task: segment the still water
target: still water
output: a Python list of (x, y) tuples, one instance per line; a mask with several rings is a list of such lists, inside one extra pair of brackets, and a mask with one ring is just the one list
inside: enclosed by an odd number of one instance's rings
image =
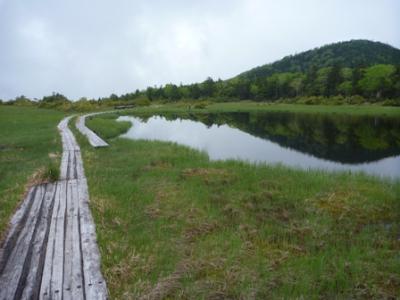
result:
[(376, 118), (370, 117), (307, 115), (284, 113), (224, 113), (214, 114), (205, 113), (201, 114), (184, 114), (176, 115), (172, 114), (136, 117), (132, 116), (121, 116), (118, 120), (131, 122), (132, 126), (127, 133), (121, 136), (130, 139), (143, 139), (175, 142), (184, 145), (206, 152), (212, 160), (238, 159), (256, 163), (263, 162), (307, 169), (342, 170), (355, 172), (362, 171), (369, 174), (386, 177), (400, 178), (400, 121), (392, 118)]

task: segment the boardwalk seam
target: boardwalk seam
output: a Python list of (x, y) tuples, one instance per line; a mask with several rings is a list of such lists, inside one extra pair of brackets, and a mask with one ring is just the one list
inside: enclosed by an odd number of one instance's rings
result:
[(54, 184), (54, 189), (52, 198), (51, 203), (49, 209), (49, 214), (47, 220), (47, 225), (46, 232), (44, 240), (41, 251), (41, 257), (39, 262), (40, 266), (39, 268), (40, 272), (40, 276), (32, 298), (35, 299), (39, 299), (40, 295), (40, 290), (42, 282), (43, 272), (45, 260), (47, 252), (48, 237), (49, 237), (51, 222), (53, 215), (55, 200), (56, 195), (58, 186), (57, 184), (58, 183)]
[[(82, 283), (84, 284), (82, 284), (84, 299), (86, 299), (86, 289), (85, 276), (83, 264), (83, 257), (82, 244), (81, 225), (80, 204), (79, 206), (78, 204), (78, 223), (79, 235), (79, 239), (80, 241), (79, 246), (81, 257), (81, 265)], [(78, 195), (78, 199), (79, 201), (79, 197)], [(78, 191), (79, 193), (79, 188)]]

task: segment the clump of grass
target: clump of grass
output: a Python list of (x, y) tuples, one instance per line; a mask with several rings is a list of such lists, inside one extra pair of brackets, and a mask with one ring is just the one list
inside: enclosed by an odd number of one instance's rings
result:
[(46, 167), (43, 173), (42, 178), (43, 182), (55, 182), (59, 180), (60, 174), (60, 169), (58, 165), (55, 161), (51, 160)]

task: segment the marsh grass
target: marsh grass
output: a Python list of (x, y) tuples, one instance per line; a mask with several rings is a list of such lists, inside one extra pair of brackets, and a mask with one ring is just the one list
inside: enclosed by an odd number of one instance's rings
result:
[(177, 299), (271, 299), (302, 298), (306, 299), (331, 298), (395, 298), (400, 292), (400, 262), (398, 254), (400, 250), (400, 186), (398, 181), (387, 181), (360, 174), (303, 171), (270, 165), (253, 165), (237, 161), (210, 161), (206, 154), (171, 143), (137, 140), (113, 139), (109, 148), (94, 149), (77, 133), (83, 152), (86, 174), (88, 178), (92, 210), (96, 223), (103, 269), (112, 297), (116, 299)]
[[(0, 106), (0, 220), (0, 239), (1, 241), (8, 223), (18, 204), (23, 199), (24, 193), (29, 185), (39, 183), (43, 180), (53, 179), (57, 177), (56, 166), (59, 167), (59, 155), (54, 155), (55, 152), (61, 153), (61, 140), (57, 131), (57, 124), (63, 116), (61, 112), (30, 107), (22, 107)], [(53, 158), (48, 157), (51, 153)]]
[(90, 117), (86, 120), (86, 124), (96, 133), (101, 133), (103, 138), (107, 140), (118, 136), (126, 132), (131, 127), (131, 123), (127, 121), (115, 122), (115, 120), (119, 115), (115, 113), (109, 114), (99, 115), (95, 117)]
[(57, 160), (51, 160), (47, 165), (43, 174), (42, 182), (54, 182), (58, 180), (60, 175), (60, 167)]

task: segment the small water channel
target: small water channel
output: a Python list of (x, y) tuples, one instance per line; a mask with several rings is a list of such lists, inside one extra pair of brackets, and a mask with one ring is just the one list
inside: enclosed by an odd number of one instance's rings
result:
[(212, 160), (238, 159), (256, 163), (267, 163), (278, 164), (305, 169), (344, 170), (353, 172), (362, 171), (369, 174), (386, 177), (400, 178), (400, 121), (393, 118), (382, 118), (347, 116), (309, 115), (286, 113), (212, 113), (188, 114), (172, 114), (140, 116), (121, 116), (118, 120), (130, 121), (133, 125), (123, 137), (131, 139), (142, 139), (175, 142), (207, 153)]

